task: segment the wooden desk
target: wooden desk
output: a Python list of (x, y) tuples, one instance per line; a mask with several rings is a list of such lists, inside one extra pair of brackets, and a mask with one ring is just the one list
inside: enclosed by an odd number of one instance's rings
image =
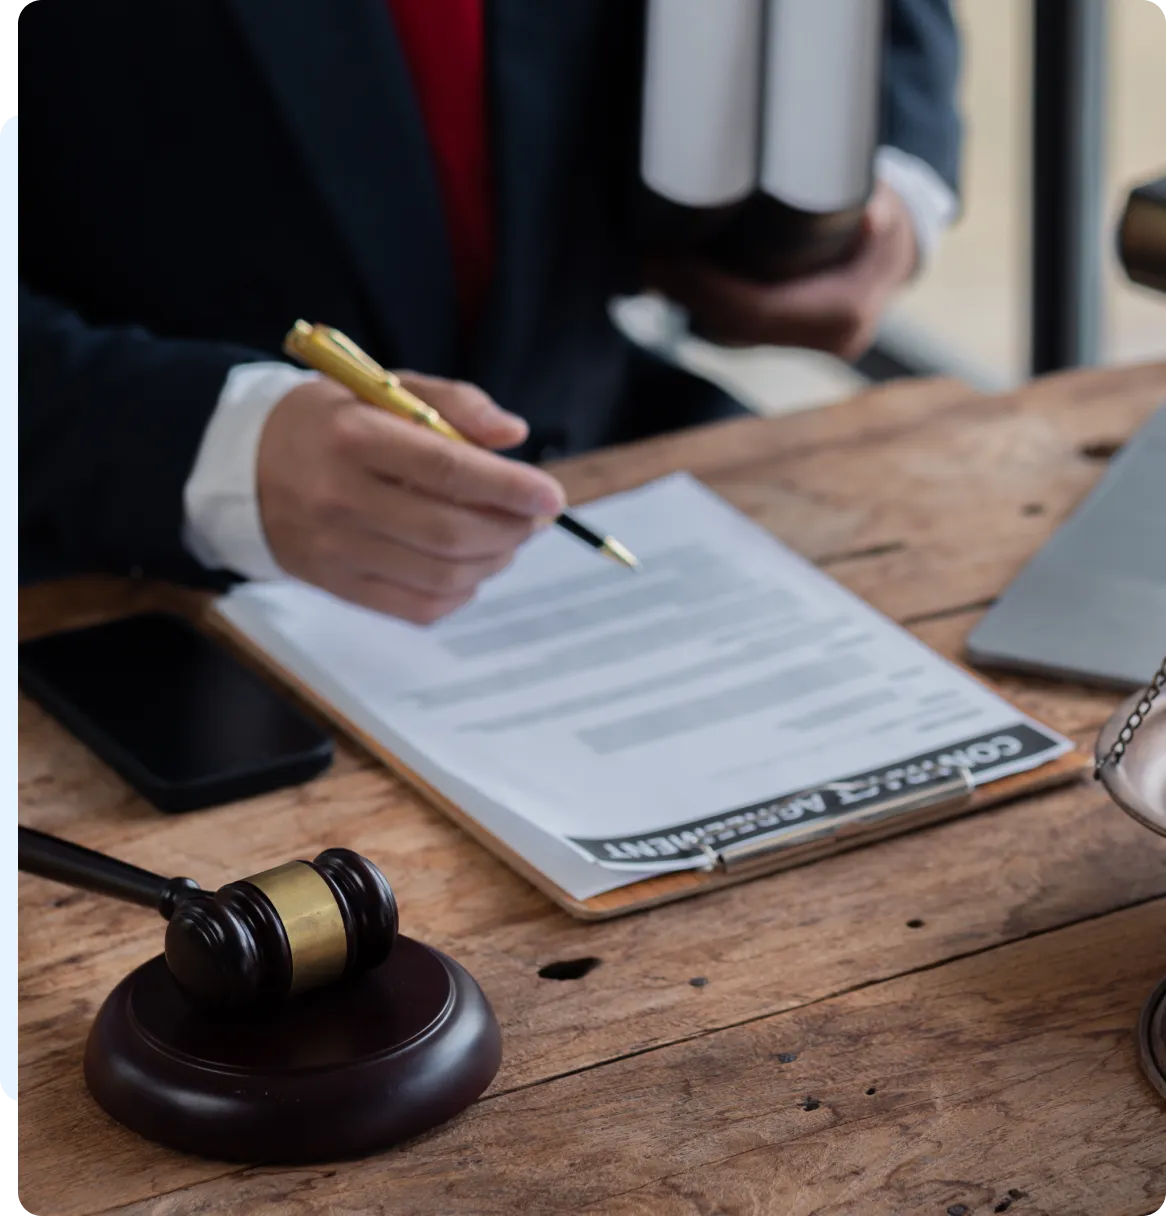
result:
[[(365, 1162), (287, 1171), (235, 1168), (159, 1150), (113, 1125), (89, 1099), (80, 1074), (83, 1042), (100, 1000), (127, 971), (160, 948), (163, 927), (149, 913), (20, 877), (20, 1158), (22, 1202), (34, 1213), (458, 1212), (773, 1213), (779, 1216), (939, 1216), (1012, 1211), (1017, 1216), (1146, 1216), (1166, 1197), (1166, 1107), (1139, 1073), (1132, 1033), (1141, 1004), (1166, 970), (1166, 844), (1128, 820), (1091, 781), (674, 906), (598, 926), (575, 923), (348, 746), (330, 775), (307, 787), (220, 810), (171, 819), (153, 812), (32, 704), (20, 706), (21, 820), (160, 871), (190, 873), (213, 885), (338, 842), (381, 862), (400, 894), (403, 929), (457, 956), (480, 980), (502, 1020), (506, 1059), (492, 1090), (468, 1113), (420, 1141)], [(1011, 396), (983, 397), (951, 381), (892, 385), (829, 409), (773, 420), (750, 420), (570, 462), (561, 471), (576, 501), (685, 467), (942, 652), (952, 656), (986, 604), (1094, 482), (1107, 456), (1166, 396), (1166, 365), (1052, 378)], [(96, 583), (44, 589), (21, 600), (25, 633), (150, 602), (153, 590)], [(1109, 694), (1009, 678), (1003, 688), (1024, 708), (1089, 743), (1117, 700)], [(583, 979), (539, 978), (550, 962), (594, 959)]]

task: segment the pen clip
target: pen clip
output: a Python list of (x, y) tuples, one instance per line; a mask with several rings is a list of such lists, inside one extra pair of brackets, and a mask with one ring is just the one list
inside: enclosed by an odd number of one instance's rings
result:
[(396, 388), (400, 383), (395, 375), (382, 367), (341, 331), (319, 324), (310, 324), (300, 319), (295, 325), (285, 341), (285, 349), (310, 365), (315, 366), (309, 355), (312, 347), (325, 347), (350, 366), (373, 378), (378, 382)]
[[(382, 367), (341, 331), (319, 324), (312, 325), (300, 319), (285, 338), (284, 349), (311, 367), (337, 378), (363, 399), (412, 421), (420, 423), (458, 442), (469, 442), (457, 430), (444, 420), (436, 410), (407, 389), (396, 374)], [(336, 362), (343, 365), (342, 370), (337, 371)], [(378, 390), (370, 396), (370, 388)]]
[(370, 374), (389, 383), (394, 383), (397, 378), (382, 367), (342, 332), (329, 327), (320, 327), (323, 337), (354, 362)]

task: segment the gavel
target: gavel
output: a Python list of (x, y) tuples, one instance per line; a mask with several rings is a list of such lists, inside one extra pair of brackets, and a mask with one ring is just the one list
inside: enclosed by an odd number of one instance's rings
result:
[(18, 846), (19, 870), (157, 910), (166, 921), (165, 962), (176, 983), (191, 999), (212, 1009), (229, 1010), (270, 1007), (293, 995), (366, 971), (386, 961), (399, 932), (397, 903), (387, 880), (371, 861), (347, 848), (329, 848), (310, 861), (298, 860), (234, 881), (211, 893), (187, 877), (166, 878), (76, 844), (21, 826)]

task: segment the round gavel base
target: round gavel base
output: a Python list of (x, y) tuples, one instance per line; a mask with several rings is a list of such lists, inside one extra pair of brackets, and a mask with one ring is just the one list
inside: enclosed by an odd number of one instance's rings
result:
[(1162, 1096), (1166, 1099), (1166, 979), (1164, 979), (1144, 1007), (1139, 1026), (1139, 1044), (1143, 1066), (1149, 1080)]
[(452, 959), (407, 937), (400, 937), (388, 962), (353, 981), (302, 994), (266, 1015), (210, 1016), (179, 991), (160, 955), (124, 978), (105, 1001), (90, 1033), (85, 1056), (85, 1079), (96, 1101), (113, 1118), (144, 1137), (182, 1151), (225, 1161), (291, 1164), (353, 1158), (381, 1150), (448, 1120), (475, 1100), (492, 1081), (501, 1060), (501, 1035), (491, 1008), (474, 979)]

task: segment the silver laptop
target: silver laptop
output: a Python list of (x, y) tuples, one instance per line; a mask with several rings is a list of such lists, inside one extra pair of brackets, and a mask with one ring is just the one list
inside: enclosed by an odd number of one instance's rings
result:
[(1105, 476), (1083, 503), (1027, 565), (967, 639), (967, 655), (975, 664), (1037, 673), (1130, 690), (1148, 684), (1166, 654), (1166, 409), (1163, 405), (1114, 458)]

